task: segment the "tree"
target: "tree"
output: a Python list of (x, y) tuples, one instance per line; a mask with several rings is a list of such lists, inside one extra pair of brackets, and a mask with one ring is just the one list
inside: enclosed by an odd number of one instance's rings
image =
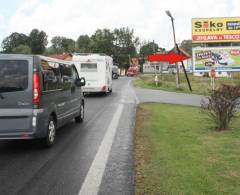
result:
[(87, 35), (83, 35), (79, 36), (79, 37), (77, 41), (78, 51), (82, 53), (91, 53), (91, 38)]
[(134, 32), (132, 28), (131, 30), (127, 27), (128, 28), (124, 28), (116, 29), (114, 31), (114, 41), (116, 48), (120, 48), (122, 53), (123, 52), (126, 53), (132, 56), (135, 56), (136, 54), (136, 47), (139, 43), (139, 39), (138, 37), (134, 37)]
[(181, 48), (190, 54), (192, 54), (192, 46), (193, 48), (192, 40), (183, 40), (180, 45), (180, 49)]
[(191, 56), (192, 54), (192, 48), (195, 47), (202, 46), (202, 44), (200, 43), (194, 43), (193, 45), (192, 40), (183, 40), (180, 45), (180, 48), (184, 50), (190, 54)]
[(119, 65), (123, 67), (124, 65), (128, 66), (130, 58), (134, 56), (136, 56), (137, 52), (136, 51), (136, 47), (139, 43), (139, 39), (138, 38), (134, 36), (134, 32), (132, 29), (126, 28), (119, 28), (121, 29), (116, 29), (112, 31), (108, 29), (99, 29), (90, 37), (87, 35), (80, 35), (77, 41), (78, 51), (84, 53), (104, 53), (111, 56), (113, 55), (114, 62), (118, 63)]
[(13, 53), (20, 54), (31, 54), (31, 48), (27, 45), (21, 45), (17, 46), (17, 47), (13, 49)]
[(34, 54), (43, 54), (45, 50), (48, 43), (47, 39), (47, 35), (44, 31), (40, 31), (37, 29), (33, 29), (29, 35), (29, 39), (31, 51)]
[(63, 38), (62, 43), (62, 48), (64, 52), (72, 53), (75, 52), (75, 41), (72, 39), (67, 38)]
[(104, 53), (108, 55), (112, 55), (113, 53), (114, 46), (113, 43), (114, 37), (112, 32), (108, 29), (104, 29), (102, 30), (98, 29), (95, 33), (96, 34), (92, 35), (90, 45), (91, 51), (94, 53)]
[(139, 43), (139, 38), (134, 36), (134, 32), (132, 28), (131, 30), (128, 28), (119, 28), (121, 29), (116, 29), (113, 31), (114, 39), (114, 48), (113, 53), (115, 61), (120, 65), (120, 67), (128, 68), (130, 58), (136, 56), (137, 52), (136, 51), (136, 47)]
[(52, 47), (51, 49), (57, 53), (69, 52), (70, 53), (75, 52), (76, 48), (75, 47), (75, 41), (71, 39), (64, 37), (60, 36), (56, 36), (52, 38), (51, 43), (52, 43)]
[(65, 37), (58, 36), (56, 36), (52, 38), (51, 42), (52, 44), (51, 49), (52, 49), (54, 53), (62, 53), (63, 51), (62, 42), (64, 38)]
[(6, 53), (13, 53), (14, 49), (21, 45), (29, 45), (29, 37), (26, 35), (22, 33), (19, 33), (15, 32), (13, 33), (9, 36), (4, 39), (2, 43), (3, 52)]
[(140, 48), (140, 55), (145, 57), (158, 51), (159, 49), (159, 47), (157, 43), (151, 42), (149, 42), (145, 44)]

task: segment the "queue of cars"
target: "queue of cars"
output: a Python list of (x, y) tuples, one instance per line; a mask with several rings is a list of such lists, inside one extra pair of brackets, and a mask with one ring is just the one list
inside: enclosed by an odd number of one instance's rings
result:
[(112, 92), (112, 73), (113, 61), (110, 56), (99, 54), (74, 54), (71, 61), (60, 60), (43, 56), (37, 55), (4, 54), (0, 54), (0, 139), (38, 139), (44, 146), (49, 147), (54, 144), (56, 135), (56, 129), (73, 119), (80, 124), (84, 119), (84, 112), (85, 102), (83, 93), (100, 92), (105, 94)]

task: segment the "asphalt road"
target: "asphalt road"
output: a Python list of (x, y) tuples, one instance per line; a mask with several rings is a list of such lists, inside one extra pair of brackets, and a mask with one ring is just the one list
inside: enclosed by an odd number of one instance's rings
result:
[(205, 97), (201, 95), (191, 94), (181, 93), (171, 92), (159, 90), (155, 90), (140, 88), (135, 88), (135, 92), (137, 97), (139, 98), (136, 100), (142, 103), (143, 102), (153, 102), (162, 103), (179, 104), (184, 105), (199, 106), (197, 107), (201, 106), (201, 102), (204, 98), (205, 101), (207, 99)]
[[(105, 96), (92, 96), (86, 97), (86, 107), (85, 120), (81, 125), (77, 124), (73, 121), (58, 130), (56, 143), (52, 149), (44, 149), (37, 143), (33, 141), (0, 141), (0, 194), (8, 195), (9, 194), (20, 194), (24, 195), (33, 194), (45, 194), (70, 195), (79, 194), (83, 184), (88, 175), (89, 181), (93, 179), (89, 173), (90, 168), (95, 172), (93, 164), (94, 160), (99, 160), (99, 158), (94, 159), (99, 151), (100, 146), (105, 138), (105, 134), (113, 128), (115, 123), (116, 131), (112, 131), (113, 139), (109, 155), (104, 155), (107, 157), (106, 166), (102, 166), (103, 174), (99, 179), (100, 183), (97, 187), (96, 193), (104, 195), (111, 194), (127, 195), (134, 194), (134, 174), (133, 151), (133, 133), (135, 118), (136, 98), (130, 82), (132, 78), (121, 78), (113, 82), (113, 94)], [(120, 117), (117, 124), (113, 118), (120, 104), (122, 109), (119, 113)], [(109, 127), (110, 122), (113, 126)]]

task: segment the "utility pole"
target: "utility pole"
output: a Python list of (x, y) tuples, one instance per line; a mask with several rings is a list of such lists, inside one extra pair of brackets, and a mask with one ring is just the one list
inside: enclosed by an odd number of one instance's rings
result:
[[(181, 53), (179, 48), (176, 42), (175, 30), (174, 25), (174, 19), (170, 12), (171, 11), (166, 11), (166, 13), (171, 19), (173, 31), (174, 43), (175, 47), (174, 48), (175, 52), (179, 54)], [(182, 65), (185, 76), (190, 90), (192, 93), (192, 88), (187, 74), (183, 61), (181, 61), (181, 65)], [(174, 63), (176, 64), (177, 75), (176, 73), (176, 85), (178, 89), (179, 87), (180, 82), (179, 75), (179, 70), (178, 63)]]
[[(174, 20), (173, 16), (171, 15), (170, 11), (166, 11), (166, 13), (171, 19), (172, 26), (173, 30), (174, 46), (174, 50), (177, 54), (178, 50), (177, 52), (177, 46), (175, 33)], [(176, 77), (176, 86), (178, 89), (180, 84), (179, 73), (179, 68), (178, 63), (175, 63), (176, 67), (176, 72), (177, 70)]]

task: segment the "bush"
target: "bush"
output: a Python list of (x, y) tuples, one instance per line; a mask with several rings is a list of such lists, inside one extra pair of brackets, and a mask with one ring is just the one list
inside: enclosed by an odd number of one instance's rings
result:
[(236, 116), (236, 114), (239, 110), (240, 102), (240, 86), (224, 85), (222, 85), (219, 89), (212, 91), (211, 94), (206, 100), (202, 100), (201, 105), (203, 109), (208, 111), (208, 113), (212, 119), (213, 119), (217, 126), (218, 131), (219, 130), (226, 130), (229, 128), (229, 124), (232, 118)]

